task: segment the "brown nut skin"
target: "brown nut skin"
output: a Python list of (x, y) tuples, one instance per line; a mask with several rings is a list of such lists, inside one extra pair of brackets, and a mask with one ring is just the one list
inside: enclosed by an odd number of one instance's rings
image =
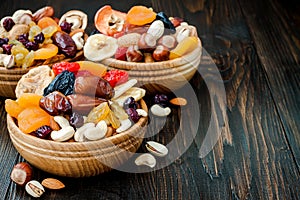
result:
[(22, 187), (26, 185), (26, 183), (30, 181), (32, 179), (33, 171), (31, 167), (28, 163), (24, 162), (19, 162), (21, 163), (16, 164), (13, 169), (11, 173), (11, 180), (17, 184), (17, 185), (22, 186)]
[(154, 36), (148, 33), (143, 33), (140, 38), (138, 42), (138, 49), (144, 52), (151, 52), (155, 49), (156, 45), (156, 40)]
[(42, 8), (41, 8), (34, 13), (33, 13), (32, 17), (33, 21), (37, 23), (41, 18), (46, 17), (52, 17), (54, 14), (54, 8), (50, 6), (46, 6)]
[(172, 35), (165, 35), (163, 36), (159, 39), (157, 43), (159, 44), (157, 45), (162, 45), (168, 48), (168, 49), (172, 49), (176, 47), (177, 43), (177, 42), (176, 38)]
[(126, 57), (127, 61), (132, 62), (138, 62), (143, 60), (143, 55), (141, 51), (139, 50), (137, 45), (133, 45), (129, 47), (128, 48), (126, 52)]
[(153, 59), (156, 61), (164, 61), (169, 60), (169, 56), (170, 52), (169, 49), (162, 45), (158, 45), (156, 49), (154, 51), (152, 55)]

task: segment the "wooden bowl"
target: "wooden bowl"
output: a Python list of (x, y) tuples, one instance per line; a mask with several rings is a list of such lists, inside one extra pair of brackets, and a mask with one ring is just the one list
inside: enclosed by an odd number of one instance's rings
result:
[(117, 60), (113, 58), (108, 58), (101, 61), (101, 63), (107, 65), (109, 69), (119, 69), (127, 71), (130, 77), (138, 80), (138, 86), (145, 88), (147, 91), (147, 93), (154, 93), (158, 92), (167, 93), (171, 91), (176, 90), (184, 86), (193, 76), (197, 70), (201, 60), (202, 50), (202, 46), (201, 41), (198, 37), (198, 47), (191, 52), (179, 58), (167, 61), (149, 63), (133, 62), (129, 62), (125, 61)]
[(15, 89), (20, 78), (30, 70), (36, 66), (46, 64), (50, 66), (56, 62), (67, 61), (76, 61), (81, 60), (84, 58), (83, 51), (79, 51), (74, 58), (60, 59), (49, 60), (48, 62), (38, 63), (34, 66), (26, 69), (18, 68), (7, 69), (3, 67), (0, 67), (0, 96), (6, 97), (9, 98), (16, 98), (15, 91)]
[[(50, 140), (41, 139), (31, 135), (22, 133), (11, 116), (7, 115), (7, 125), (11, 140), (14, 146), (23, 158), (36, 167), (42, 170), (55, 175), (70, 177), (85, 177), (94, 176), (111, 170), (112, 168), (117, 167), (128, 160), (131, 155), (127, 152), (135, 152), (141, 144), (146, 130), (146, 126), (148, 118), (143, 117), (129, 129), (126, 131), (97, 141), (79, 142), (58, 142)], [(140, 102), (142, 108), (147, 111), (147, 105), (142, 99)]]

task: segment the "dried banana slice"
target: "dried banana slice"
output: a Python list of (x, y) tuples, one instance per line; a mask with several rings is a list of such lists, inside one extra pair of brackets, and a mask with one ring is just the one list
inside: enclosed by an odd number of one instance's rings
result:
[(43, 95), (43, 92), (44, 88), (48, 86), (55, 77), (55, 75), (51, 69), (48, 65), (43, 65), (32, 69), (27, 73), (23, 75), (21, 79), (19, 80), (15, 90), (16, 96), (18, 98), (24, 93), (33, 93), (41, 95)]

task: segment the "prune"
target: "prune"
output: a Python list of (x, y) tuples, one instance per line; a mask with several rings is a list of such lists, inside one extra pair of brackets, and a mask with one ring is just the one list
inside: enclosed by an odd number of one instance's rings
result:
[(110, 84), (109, 83), (109, 82), (102, 78), (97, 76), (80, 76), (75, 79), (74, 89), (75, 93), (89, 95), (93, 95), (93, 96), (102, 98), (106, 99), (110, 99), (112, 98), (114, 94), (114, 90)]
[(44, 139), (48, 137), (52, 131), (51, 127), (46, 125), (42, 126), (35, 131), (34, 134), (36, 137)]
[(175, 33), (176, 31), (176, 30), (173, 24), (169, 19), (167, 15), (163, 12), (159, 12), (158, 14), (157, 12), (156, 18), (157, 20), (161, 20), (164, 24), (165, 28), (165, 31), (170, 31), (168, 32)]
[(3, 53), (6, 54), (10, 55), (11, 54), (11, 50), (13, 45), (11, 44), (4, 44), (2, 45)]
[(158, 104), (164, 107), (168, 106), (169, 100), (168, 96), (164, 94), (156, 94), (153, 99), (153, 103), (156, 104)]
[(70, 125), (76, 128), (80, 127), (84, 124), (84, 120), (83, 116), (76, 112), (73, 112), (71, 116), (70, 117), (69, 121)]
[(72, 106), (68, 99), (65, 95), (60, 92), (56, 91), (55, 91), (41, 98), (39, 103), (40, 107), (44, 110), (49, 114), (53, 116), (68, 114), (71, 114), (72, 108)]
[(133, 97), (128, 97), (124, 102), (123, 107), (125, 110), (129, 108), (137, 109), (138, 108), (138, 104)]
[(65, 56), (70, 57), (75, 57), (75, 56), (77, 52), (77, 48), (75, 43), (69, 34), (66, 33), (61, 31), (58, 31), (54, 33), (51, 38), (52, 38), (54, 44), (58, 46), (60, 52), (64, 54)]
[(34, 41), (39, 44), (39, 43), (42, 44), (44, 42), (45, 38), (44, 34), (42, 33), (44, 32), (40, 32), (40, 33), (34, 36)]
[(1, 46), (8, 43), (8, 40), (5, 40), (8, 38), (0, 38), (0, 47), (3, 47)]
[(29, 50), (30, 51), (31, 50), (35, 51), (38, 50), (39, 46), (38, 43), (34, 42), (28, 42), (25, 44), (25, 48)]
[(72, 24), (69, 23), (65, 21), (63, 21), (60, 25), (62, 31), (67, 32), (65, 33), (70, 33), (71, 31)]
[(15, 24), (15, 23), (12, 18), (6, 18), (3, 22), (3, 26), (6, 31), (9, 32)]
[(140, 117), (137, 112), (136, 109), (132, 108), (129, 108), (125, 110), (128, 115), (130, 118), (134, 123), (137, 123), (140, 118)]
[(22, 34), (18, 36), (17, 40), (20, 41), (23, 45), (27, 45), (25, 44), (29, 42), (28, 35), (29, 37), (29, 35), (27, 32), (26, 34)]
[(44, 90), (44, 92), (43, 96), (45, 96), (51, 93), (51, 92), (58, 91), (62, 93), (67, 96), (68, 95), (73, 94), (75, 78), (75, 74), (66, 70), (64, 71), (55, 77), (55, 78)]
[(74, 94), (66, 96), (72, 105), (72, 110), (79, 113), (84, 115), (88, 114), (91, 110), (92, 109), (102, 103), (107, 101), (106, 99), (95, 97), (78, 94)]

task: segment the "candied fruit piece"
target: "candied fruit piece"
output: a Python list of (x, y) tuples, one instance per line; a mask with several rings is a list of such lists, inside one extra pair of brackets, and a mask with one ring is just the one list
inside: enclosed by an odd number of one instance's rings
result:
[(30, 133), (37, 130), (39, 128), (46, 125), (49, 126), (50, 124), (50, 115), (40, 108), (41, 107), (32, 106), (25, 109), (19, 114), (17, 118), (18, 120), (18, 125), (21, 131), (25, 133)]
[(43, 33), (45, 38), (51, 38), (53, 34), (57, 31), (58, 31), (58, 27), (54, 25), (52, 25), (47, 27), (43, 29), (42, 28), (42, 33)]
[(120, 125), (120, 122), (116, 116), (111, 110), (108, 114), (106, 119), (111, 123), (112, 127), (116, 129), (120, 127), (121, 123)]
[(144, 6), (134, 6), (128, 11), (127, 16), (127, 20), (130, 24), (137, 25), (144, 25), (153, 22), (156, 18), (156, 14), (153, 10), (148, 8)]
[(56, 45), (52, 44), (46, 44), (41, 48), (36, 51), (35, 51), (34, 55), (34, 59), (47, 59), (52, 57), (56, 55), (57, 55), (58, 51), (58, 47)]
[(96, 124), (97, 123), (101, 120), (104, 120), (108, 115), (110, 111), (110, 110), (109, 106), (107, 102), (104, 102), (100, 104), (96, 107), (91, 110), (87, 117), (87, 122), (92, 122)]
[(39, 106), (39, 102), (40, 100), (43, 96), (37, 94), (31, 93), (23, 93), (18, 99), (17, 101), (20, 107), (25, 108), (32, 106)]
[(5, 102), (5, 109), (8, 114), (13, 117), (17, 118), (19, 114), (24, 109), (18, 104), (19, 103), (11, 99), (6, 99)]
[(77, 61), (77, 62), (80, 66), (80, 71), (85, 70), (89, 71), (91, 73), (96, 76), (103, 77), (107, 71), (107, 67), (104, 65), (100, 63), (96, 63), (91, 61)]
[(30, 51), (25, 57), (23, 61), (22, 68), (26, 69), (27, 68), (33, 65), (34, 59), (34, 51)]
[(42, 30), (39, 26), (35, 25), (31, 27), (29, 31), (29, 35), (28, 38), (31, 42), (32, 41), (34, 40), (34, 36), (39, 35), (37, 34), (41, 33)]
[(185, 38), (180, 42), (178, 43), (176, 47), (172, 50), (170, 51), (169, 58), (170, 60), (173, 59), (180, 57), (192, 51), (197, 48), (198, 42), (198, 38), (194, 36), (190, 36)]

